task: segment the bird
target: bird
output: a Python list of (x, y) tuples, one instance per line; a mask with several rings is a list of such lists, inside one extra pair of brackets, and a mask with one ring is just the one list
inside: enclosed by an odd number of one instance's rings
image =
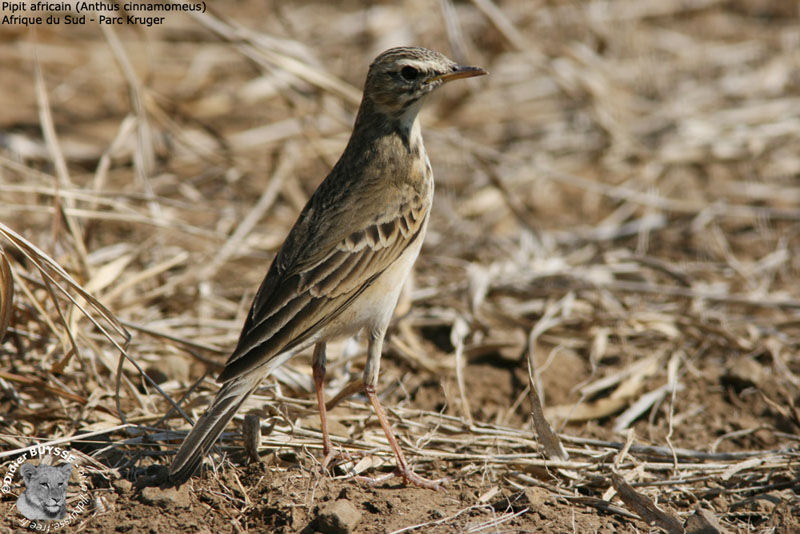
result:
[(434, 191), (433, 172), (423, 144), (418, 113), (427, 96), (444, 84), (454, 80), (488, 74), (483, 68), (458, 64), (441, 53), (421, 47), (395, 47), (380, 53), (369, 66), (361, 101), (350, 138), (339, 160), (309, 199), (272, 262), (254, 298), (236, 346), (219, 375), (220, 391), (183, 441), (169, 468), (169, 481), (178, 486), (190, 478), (245, 400), (258, 388), (263, 379), (293, 355), (313, 346), (312, 369), (323, 434), (323, 468), (335, 454), (327, 429), (323, 385), (326, 369), (326, 343), (330, 340), (366, 331), (368, 344), (366, 364), (363, 373), (363, 391), (372, 406), (396, 458), (397, 467), (390, 476), (400, 477), (404, 483), (439, 490), (441, 482), (427, 479), (410, 469), (376, 393), (383, 342), (402, 288), (418, 256), (428, 227)]

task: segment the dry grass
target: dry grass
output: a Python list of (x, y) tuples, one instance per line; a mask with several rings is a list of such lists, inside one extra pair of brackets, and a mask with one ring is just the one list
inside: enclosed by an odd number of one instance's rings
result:
[[(0, 322), (0, 441), (7, 459), (34, 440), (63, 442), (86, 451), (99, 478), (134, 477), (140, 467), (169, 461), (183, 414), (195, 418), (217, 389), (210, 377), (232, 345), (266, 266), (308, 196), (344, 148), (369, 59), (388, 46), (415, 42), (488, 68), (492, 76), (449, 88), (423, 114), (426, 143), (438, 179), (435, 213), (414, 280), (394, 325), (382, 381), (394, 423), (414, 464), (460, 478), (484, 477), (506, 492), (544, 489), (553, 501), (601, 510), (640, 528), (637, 516), (668, 532), (695, 531), (687, 517), (704, 507), (732, 532), (779, 528), (781, 505), (797, 511), (797, 445), (800, 438), (800, 180), (800, 26), (796, 3), (719, 1), (505, 2), (365, 5), (219, 3), (207, 16), (172, 16), (165, 28), (49, 28), (0, 34), (0, 96), (0, 232), (2, 239)], [(267, 405), (262, 448), (319, 450), (308, 358), (290, 361), (247, 405), (254, 409)], [(341, 431), (333, 440), (346, 451), (368, 453), (356, 471), (392, 458), (367, 405), (351, 398), (335, 411)], [(363, 350), (351, 341), (332, 367), (328, 394), (332, 396), (360, 373)], [(563, 443), (542, 447), (528, 418), (536, 396)], [(469, 369), (480, 363), (532, 378), (509, 388), (483, 383)], [(525, 519), (521, 507), (478, 527), (476, 532)], [(223, 448), (238, 452), (239, 442), (228, 438)]]

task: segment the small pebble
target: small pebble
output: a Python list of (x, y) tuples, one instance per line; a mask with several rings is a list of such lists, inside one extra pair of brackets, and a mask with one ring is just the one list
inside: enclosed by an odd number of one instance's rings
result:
[(132, 489), (133, 485), (129, 480), (125, 479), (120, 479), (112, 481), (112, 486), (115, 490), (117, 494), (122, 495), (129, 493)]
[(191, 503), (188, 493), (188, 490), (184, 489), (179, 490), (175, 488), (169, 488), (163, 489), (156, 487), (145, 487), (141, 493), (141, 499), (144, 503), (158, 506), (167, 507), (189, 508)]
[(362, 515), (350, 501), (344, 499), (340, 499), (326, 504), (319, 510), (317, 530), (323, 534), (347, 534), (352, 533), (360, 520)]

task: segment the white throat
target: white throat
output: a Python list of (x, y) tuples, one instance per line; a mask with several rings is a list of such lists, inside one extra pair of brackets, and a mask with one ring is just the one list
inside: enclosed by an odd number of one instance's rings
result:
[(405, 110), (399, 118), (399, 125), (402, 130), (408, 133), (408, 138), (411, 143), (415, 140), (421, 140), (421, 129), (418, 115), (423, 103), (424, 98), (420, 98)]

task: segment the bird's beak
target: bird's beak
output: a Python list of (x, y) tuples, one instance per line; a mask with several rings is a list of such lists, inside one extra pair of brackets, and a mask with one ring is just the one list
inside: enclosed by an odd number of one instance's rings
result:
[(441, 81), (444, 83), (454, 80), (464, 78), (479, 76), (488, 74), (488, 71), (480, 67), (464, 66), (459, 65), (454, 68), (454, 70), (448, 73), (438, 75), (433, 77), (429, 80), (430, 82), (437, 81)]

